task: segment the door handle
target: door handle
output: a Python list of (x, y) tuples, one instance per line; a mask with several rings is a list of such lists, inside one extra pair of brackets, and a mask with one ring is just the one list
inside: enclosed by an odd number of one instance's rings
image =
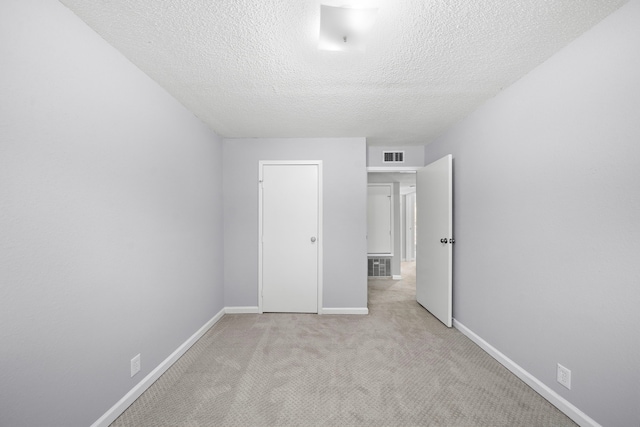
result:
[(445, 238), (441, 238), (440, 241), (441, 243), (445, 244), (447, 243), (447, 239)]
[(316, 237), (311, 237), (311, 239), (310, 239), (312, 243), (316, 242)]

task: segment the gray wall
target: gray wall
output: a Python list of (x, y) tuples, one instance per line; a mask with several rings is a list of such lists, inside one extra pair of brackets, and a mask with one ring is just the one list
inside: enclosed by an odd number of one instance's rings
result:
[(340, 138), (274, 139), (224, 139), (224, 182), (225, 306), (258, 306), (258, 160), (323, 160), (324, 228), (323, 308), (363, 308), (367, 306), (366, 235), (366, 204), (367, 188), (365, 138)]
[[(640, 317), (640, 162), (640, 1), (633, 0), (486, 104), (426, 148), (426, 164), (450, 152), (454, 155), (455, 189), (454, 317), (603, 426), (640, 426), (640, 351), (638, 326)], [(554, 381), (557, 362), (572, 370), (572, 390), (567, 390)]]
[[(223, 308), (221, 140), (203, 124), (57, 1), (8, 0), (0, 2), (0, 269), (0, 426), (86, 426), (92, 424), (164, 359)], [(130, 358), (141, 352), (142, 371), (130, 379)]]

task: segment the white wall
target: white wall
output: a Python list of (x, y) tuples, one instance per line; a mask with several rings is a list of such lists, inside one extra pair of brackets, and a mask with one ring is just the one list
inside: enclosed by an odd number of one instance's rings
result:
[(367, 186), (365, 138), (335, 138), (285, 139), (271, 138), (267, 139), (224, 139), (224, 182), (225, 306), (236, 307), (258, 307), (258, 160), (323, 160), (323, 234), (324, 238), (323, 301), (324, 308), (367, 308), (366, 234)]
[[(153, 369), (223, 307), (221, 141), (197, 119), (57, 1), (7, 0), (0, 3), (0, 248), (0, 426), (87, 426), (93, 423)], [(142, 356), (142, 371), (130, 379), (129, 360), (139, 352)]]
[[(564, 398), (603, 426), (640, 426), (640, 350), (638, 326), (640, 318), (640, 0), (633, 0), (444, 134), (438, 141), (426, 147), (426, 164), (448, 153), (454, 154), (455, 186), (454, 317)], [(554, 381), (557, 362), (572, 370), (572, 390), (567, 390)]]

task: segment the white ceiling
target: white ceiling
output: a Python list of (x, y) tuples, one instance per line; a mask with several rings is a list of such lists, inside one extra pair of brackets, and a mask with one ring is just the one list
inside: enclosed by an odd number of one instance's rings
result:
[[(60, 0), (93, 29), (222, 136), (227, 137), (328, 137), (365, 136), (370, 145), (415, 145), (427, 143), (479, 105), (522, 76), (623, 4), (627, 0), (429, 0), (238, 0)], [(365, 52), (330, 52), (317, 49), (321, 3), (332, 6), (379, 7), (378, 15)]]

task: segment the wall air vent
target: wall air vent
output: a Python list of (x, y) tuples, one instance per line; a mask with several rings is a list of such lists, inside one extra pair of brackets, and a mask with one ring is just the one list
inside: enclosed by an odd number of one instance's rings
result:
[(386, 163), (403, 163), (404, 161), (404, 154), (403, 150), (398, 152), (383, 152), (383, 162)]
[(391, 276), (391, 267), (390, 263), (392, 258), (368, 258), (368, 277), (386, 277)]

